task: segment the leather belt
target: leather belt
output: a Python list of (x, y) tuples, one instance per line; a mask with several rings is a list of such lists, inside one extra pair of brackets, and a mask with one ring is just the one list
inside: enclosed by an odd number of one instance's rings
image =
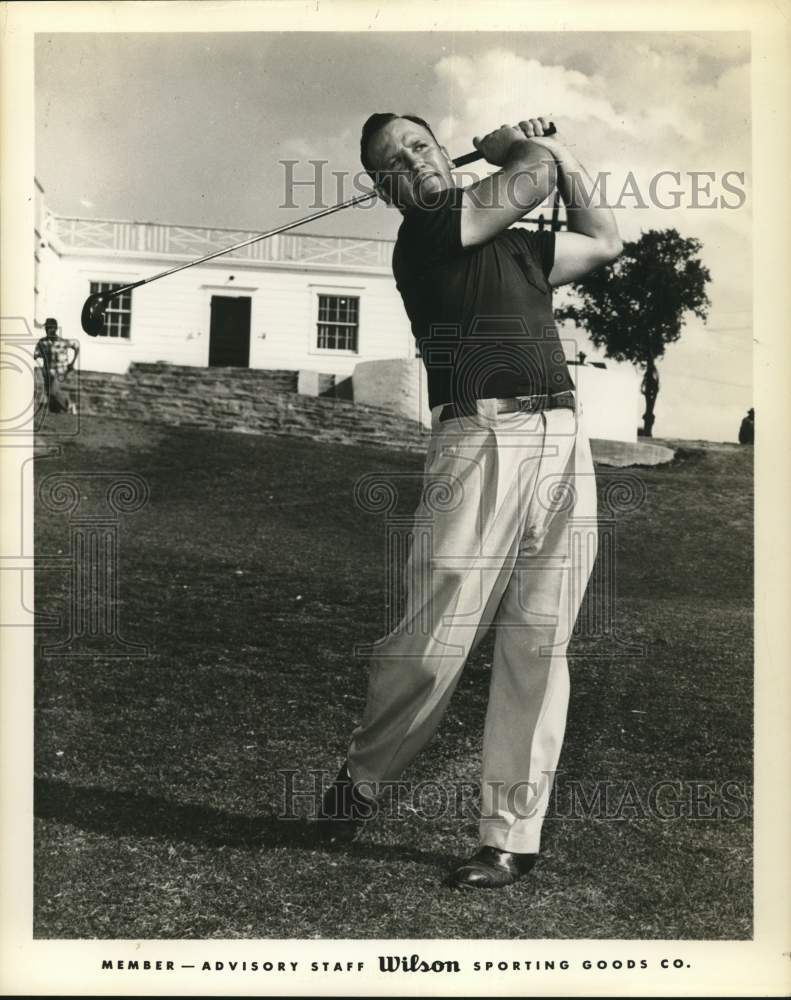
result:
[[(496, 413), (514, 412), (519, 411), (531, 413), (539, 412), (550, 409), (562, 408), (575, 409), (575, 396), (573, 391), (567, 390), (559, 393), (503, 398), (495, 398)], [(476, 401), (470, 401), (464, 404), (445, 404), (438, 419), (442, 422), (451, 419), (478, 415)]]

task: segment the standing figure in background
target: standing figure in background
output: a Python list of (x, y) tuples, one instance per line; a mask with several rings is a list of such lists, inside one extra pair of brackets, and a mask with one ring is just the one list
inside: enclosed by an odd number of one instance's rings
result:
[[(78, 341), (64, 339), (58, 336), (58, 322), (54, 317), (48, 317), (45, 321), (45, 336), (39, 339), (34, 350), (34, 360), (41, 358), (44, 384), (48, 399), (49, 411), (55, 413), (67, 412), (76, 414), (76, 406), (71, 402), (65, 382), (69, 374), (73, 369), (80, 350)], [(69, 351), (74, 353), (69, 361)]]
[(745, 445), (754, 445), (754, 409), (750, 408), (741, 423), (738, 437), (739, 443)]

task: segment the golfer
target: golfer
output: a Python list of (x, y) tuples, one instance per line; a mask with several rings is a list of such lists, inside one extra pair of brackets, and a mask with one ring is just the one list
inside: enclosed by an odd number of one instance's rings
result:
[[(496, 632), (483, 744), (479, 850), (450, 875), (453, 886), (490, 889), (511, 884), (531, 868), (539, 854), (543, 821), (564, 735), (569, 692), (566, 650), (597, 552), (596, 493), (590, 447), (552, 312), (552, 288), (579, 278), (619, 256), (622, 246), (611, 210), (589, 203), (585, 169), (542, 117), (499, 127), (473, 144), (498, 171), (466, 188), (455, 185), (450, 156), (423, 119), (390, 113), (372, 115), (362, 128), (361, 157), (382, 198), (403, 215), (393, 258), (393, 271), (426, 369), (432, 431), (424, 468), (425, 486), (414, 524), (430, 531), (430, 544), (413, 543), (404, 574), (406, 600), (403, 620), (375, 646), (363, 718), (352, 734), (346, 761), (322, 800), (318, 829), (331, 840), (351, 839), (372, 814), (387, 782), (395, 781), (435, 733), (467, 658), (490, 626)], [(557, 188), (566, 206), (567, 230), (559, 233), (511, 227)]]

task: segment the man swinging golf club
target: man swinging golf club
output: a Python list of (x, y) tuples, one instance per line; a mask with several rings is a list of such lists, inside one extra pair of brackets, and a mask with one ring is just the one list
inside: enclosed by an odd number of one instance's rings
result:
[[(434, 734), (469, 655), (489, 627), (495, 628), (495, 645), (483, 746), (479, 851), (454, 871), (450, 882), (458, 887), (494, 888), (511, 884), (532, 867), (540, 849), (541, 829), (565, 731), (569, 684), (566, 650), (597, 551), (596, 490), (589, 442), (553, 319), (551, 288), (579, 278), (618, 256), (622, 245), (610, 208), (585, 203), (582, 166), (542, 117), (503, 126), (473, 143), (497, 172), (465, 189), (455, 184), (449, 155), (423, 119), (389, 113), (372, 115), (362, 129), (361, 157), (381, 196), (403, 214), (393, 259), (394, 275), (425, 365), (433, 427), (424, 469), (425, 487), (415, 518), (431, 526), (430, 545), (413, 545), (404, 572), (406, 595), (403, 621), (377, 645), (371, 661), (366, 706), (337, 779), (324, 794), (319, 816), (319, 832), (335, 842), (352, 839), (372, 814), (387, 782), (395, 781)], [(567, 231), (558, 233), (510, 227), (557, 188), (566, 208)], [(446, 491), (437, 503), (434, 486)]]

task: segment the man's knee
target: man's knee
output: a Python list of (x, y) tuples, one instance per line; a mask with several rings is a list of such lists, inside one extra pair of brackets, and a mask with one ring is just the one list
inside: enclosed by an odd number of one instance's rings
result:
[(395, 692), (401, 689), (418, 690), (429, 689), (434, 686), (441, 661), (439, 657), (406, 655), (401, 656), (394, 654), (378, 660), (370, 675), (380, 683), (384, 682)]

